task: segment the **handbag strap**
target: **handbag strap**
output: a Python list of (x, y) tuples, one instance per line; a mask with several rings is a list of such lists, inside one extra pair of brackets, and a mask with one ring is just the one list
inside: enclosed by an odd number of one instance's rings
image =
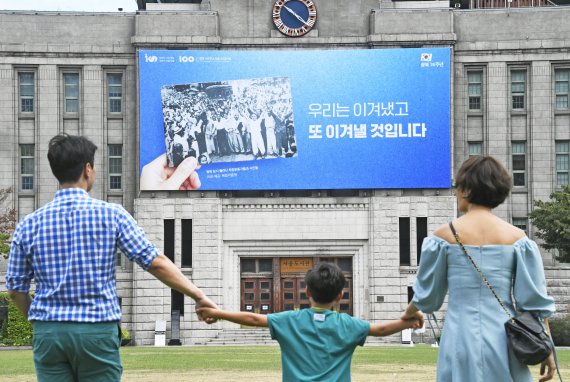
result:
[(458, 244), (471, 263), (480, 275), (483, 280), (494, 296), (497, 300), (504, 311), (508, 315), (509, 319), (513, 319), (513, 317), (507, 309), (493, 288), (490, 284), (485, 276), (482, 272), (469, 254), (464, 246), (460, 240), (454, 227), (452, 223), (453, 222), (449, 222), (449, 226)]
[[(460, 240), (454, 226), (453, 226), (452, 222), (449, 222), (449, 226), (456, 241), (460, 247), (471, 263), (480, 275), (483, 280), (510, 319), (512, 320), (513, 316), (507, 310), (502, 301), (498, 296), (492, 287), (483, 273), (479, 268), (467, 251), (466, 249)], [(548, 335), (552, 344), (553, 350), (554, 359), (557, 373), (561, 382), (562, 382), (562, 378), (560, 373), (560, 369), (558, 363), (557, 356), (554, 343), (551, 336)]]

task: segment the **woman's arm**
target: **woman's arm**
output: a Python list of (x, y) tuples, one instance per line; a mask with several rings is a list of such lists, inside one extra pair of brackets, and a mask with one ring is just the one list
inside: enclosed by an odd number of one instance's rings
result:
[[(556, 370), (556, 364), (554, 358), (554, 354), (553, 352), (541, 363), (540, 372), (541, 377), (538, 382), (542, 382), (547, 381), (552, 379)], [(547, 317), (544, 321), (544, 323), (548, 334), (551, 338), (550, 332), (549, 321)]]

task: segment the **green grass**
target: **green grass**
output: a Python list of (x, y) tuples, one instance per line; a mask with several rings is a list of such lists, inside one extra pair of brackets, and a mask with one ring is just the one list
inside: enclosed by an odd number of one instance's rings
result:
[[(145, 372), (160, 372), (166, 375), (184, 371), (204, 371), (213, 370), (242, 371), (246, 370), (257, 371), (271, 371), (280, 370), (280, 352), (278, 347), (208, 347), (123, 347), (121, 351), (125, 373)], [(404, 370), (408, 367), (418, 367), (426, 365), (435, 367), (437, 357), (437, 349), (424, 345), (419, 345), (414, 347), (382, 346), (374, 346), (358, 348), (355, 353), (353, 360), (353, 367), (365, 373), (368, 365), (392, 365), (396, 368)], [(18, 376), (33, 375), (34, 371), (31, 350), (0, 350), (0, 380), (4, 380), (1, 376)], [(558, 357), (560, 366), (564, 373), (570, 371), (570, 350), (558, 350)]]

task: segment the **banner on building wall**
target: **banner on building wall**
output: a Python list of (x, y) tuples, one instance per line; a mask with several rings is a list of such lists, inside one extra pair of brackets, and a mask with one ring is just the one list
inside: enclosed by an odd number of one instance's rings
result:
[(413, 49), (261, 51), (139, 50), (140, 122), (141, 190), (157, 190), (163, 187), (149, 176), (170, 176), (185, 158), (195, 157), (201, 166), (197, 171), (203, 190), (329, 189), (366, 188), (446, 188), (450, 186), (450, 49), (446, 48)]

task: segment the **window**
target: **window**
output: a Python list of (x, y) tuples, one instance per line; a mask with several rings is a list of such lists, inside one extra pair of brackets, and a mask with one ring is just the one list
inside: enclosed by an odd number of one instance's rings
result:
[(414, 296), (413, 286), (408, 286), (407, 289), (407, 294), (408, 302), (409, 304), (412, 300)]
[(263, 259), (259, 259), (259, 265), (258, 263), (259, 272), (272, 272), (272, 268), (273, 260), (270, 258), (265, 258)]
[(416, 217), (416, 229), (417, 233), (416, 238), (416, 245), (417, 265), (421, 264), (420, 263), (421, 251), (424, 239), (428, 236), (427, 227), (427, 217)]
[(243, 256), (240, 260), (241, 270), (242, 273), (271, 273), (273, 269), (273, 258), (243, 258)]
[(400, 217), (399, 220), (399, 237), (400, 259), (400, 265), (410, 265), (410, 217)]
[(513, 173), (513, 186), (525, 186), (526, 184), (525, 180), (526, 166), (526, 142), (512, 142), (512, 151)]
[(122, 84), (122, 73), (108, 73), (107, 76), (108, 98), (108, 107), (110, 113), (122, 113), (122, 93), (123, 89)]
[(528, 219), (526, 218), (519, 218), (513, 217), (512, 220), (512, 224), (516, 227), (528, 233)]
[(556, 69), (555, 72), (555, 95), (556, 109), (568, 109), (569, 107), (568, 101), (569, 95), (569, 87), (570, 73), (570, 69)]
[(512, 109), (525, 109), (525, 104), (526, 82), (526, 71), (522, 70), (513, 70), (511, 73), (511, 83), (512, 105)]
[(108, 147), (108, 163), (109, 185), (110, 190), (122, 190), (122, 145), (118, 144), (109, 144)]
[(468, 142), (468, 149), (469, 157), (482, 155), (482, 142)]
[(79, 73), (64, 73), (64, 101), (65, 99), (64, 112), (67, 113), (79, 113)]
[(20, 166), (21, 186), (21, 190), (34, 190), (34, 169), (35, 165), (34, 154), (34, 144), (21, 144), (20, 147)]
[(117, 247), (116, 253), (116, 257), (115, 266), (120, 267), (122, 266), (122, 251), (118, 248)]
[(474, 111), (481, 111), (482, 86), (482, 71), (468, 71), (468, 88), (469, 106), (469, 110)]
[(34, 99), (35, 93), (34, 72), (18, 72), (19, 82), (20, 109), (20, 113), (34, 113)]
[(556, 159), (556, 186), (561, 187), (568, 185), (570, 183), (569, 174), (569, 168), (570, 146), (570, 141), (564, 140), (566, 141), (556, 141), (555, 145)]
[(172, 289), (171, 290), (171, 312), (179, 311), (180, 316), (184, 316), (184, 294), (176, 290)]
[(174, 263), (174, 254), (175, 248), (174, 250), (175, 228), (175, 219), (164, 219), (164, 255), (169, 258)]
[(182, 258), (181, 263), (182, 267), (192, 267), (192, 219), (181, 219), (182, 243)]

